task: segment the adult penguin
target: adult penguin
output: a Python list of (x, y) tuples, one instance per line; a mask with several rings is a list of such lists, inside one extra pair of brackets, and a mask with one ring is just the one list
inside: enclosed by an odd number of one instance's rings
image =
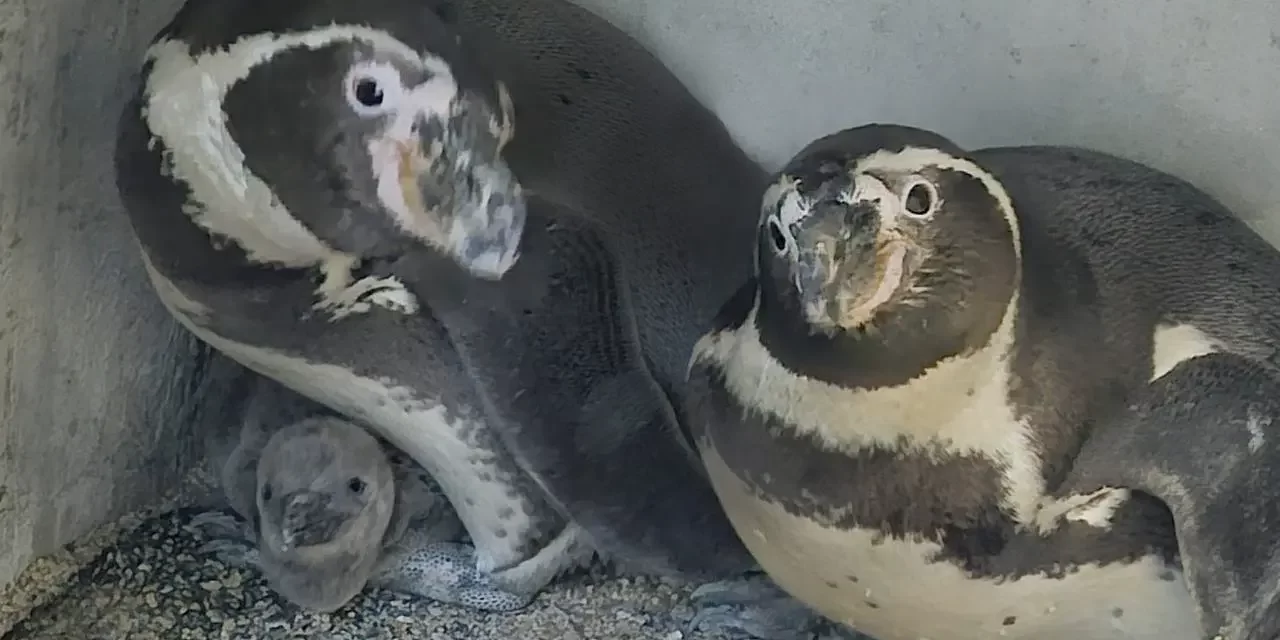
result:
[[(563, 0), (274, 0), (190, 0), (150, 46), (137, 95), (120, 120), (117, 179), (156, 290), (172, 313), (198, 337), (250, 368), (377, 430), (436, 477), (475, 543), (474, 566), (457, 566), (454, 554), (417, 553), (441, 584), (466, 583), (466, 593), (448, 599), (478, 606), (532, 594), (595, 551), (635, 571), (700, 578), (735, 576), (754, 565), (723, 514), (677, 422), (684, 368), (698, 335), (749, 268), (754, 217), (742, 214), (766, 184), (767, 174), (738, 148), (724, 127), (656, 58), (607, 22)], [(747, 607), (737, 619), (754, 635), (774, 635), (793, 623), (799, 610), (763, 585), (758, 601), (781, 617)], [(489, 598), (468, 578), (477, 568), (493, 582)]]
[(1276, 530), (1280, 523), (1280, 451), (1273, 425), (1280, 416), (1280, 253), (1212, 198), (1178, 178), (1112, 155), (1066, 147), (1010, 147), (968, 151), (935, 133), (905, 126), (867, 125), (816, 139), (790, 160), (764, 198), (757, 240), (757, 276), (742, 288), (695, 350), (690, 372), (691, 424), (715, 489), (744, 542), (780, 586), (825, 615), (881, 640), (982, 638), (1260, 640), (1280, 633)]

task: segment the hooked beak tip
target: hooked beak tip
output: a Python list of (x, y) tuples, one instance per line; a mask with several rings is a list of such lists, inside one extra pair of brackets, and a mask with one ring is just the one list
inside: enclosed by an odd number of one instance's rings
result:
[(519, 259), (521, 240), (527, 216), (524, 200), (518, 185), (507, 189), (482, 188), (480, 197), (466, 202), (456, 213), (447, 240), (455, 257), (468, 271), (479, 277), (495, 280), (505, 275)]
[(501, 279), (517, 262), (527, 214), (524, 193), (517, 179), (500, 158), (484, 159), (468, 151), (450, 153), (450, 159), (433, 158), (422, 142), (401, 145), (401, 185), (411, 209), (429, 215), (437, 215), (440, 223), (436, 244), (466, 270), (476, 276), (493, 280)]

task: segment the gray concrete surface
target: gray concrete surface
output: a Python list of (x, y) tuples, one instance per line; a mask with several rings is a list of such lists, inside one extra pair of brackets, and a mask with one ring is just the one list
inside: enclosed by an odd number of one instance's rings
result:
[[(932, 127), (964, 144), (1070, 143), (1120, 153), (1187, 177), (1233, 207), (1271, 239), (1280, 242), (1280, 4), (1270, 0), (1116, 2), (1112, 0), (893, 0), (697, 0), (582, 0), (653, 47), (724, 118), (746, 148), (774, 167), (811, 137), (866, 121), (892, 121)], [(110, 139), (122, 92), (148, 38), (174, 11), (179, 0), (0, 0), (0, 151), (0, 541), (0, 586), (9, 583), (31, 561), (156, 498), (157, 488), (171, 486), (203, 452), (204, 435), (231, 409), (228, 366), (216, 357), (203, 361), (206, 375), (174, 374), (176, 362), (192, 359), (198, 347), (163, 314), (147, 288), (111, 183)]]
[(746, 148), (774, 168), (811, 139), (837, 129), (875, 120), (930, 127), (967, 146), (1049, 143), (1076, 144), (1125, 155), (1187, 178), (1239, 211), (1274, 242), (1280, 241), (1280, 3), (1270, 0), (1134, 0), (646, 0), (581, 0), (656, 51), (724, 119)]
[(166, 0), (0, 0), (0, 159), (0, 541), (0, 586), (9, 582), (30, 561), (88, 533), (96, 525), (156, 499), (156, 487), (172, 486), (202, 452), (196, 433), (221, 422), (220, 378), (230, 370), (218, 359), (204, 359), (199, 370), (174, 366), (194, 359), (197, 345), (162, 310), (148, 287), (114, 189), (111, 162), (114, 122), (124, 99), (123, 90), (151, 34), (165, 22), (177, 3)]

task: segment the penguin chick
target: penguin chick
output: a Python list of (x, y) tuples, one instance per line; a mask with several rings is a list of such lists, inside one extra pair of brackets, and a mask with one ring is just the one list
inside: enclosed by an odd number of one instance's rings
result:
[[(390, 521), (382, 538), (349, 535), (351, 554), (365, 560), (372, 553), (378, 559), (367, 581), (354, 574), (344, 574), (340, 581), (341, 591), (352, 594), (365, 584), (439, 601), (444, 600), (489, 611), (514, 611), (527, 606), (533, 597), (510, 593), (498, 587), (488, 575), (477, 570), (474, 548), (458, 542), (465, 532), (461, 521), (434, 479), (413, 460), (384, 441), (377, 440), (392, 473), (395, 500)], [(259, 532), (264, 520), (257, 505), (259, 466), (264, 463), (279, 469), (288, 469), (296, 482), (305, 480), (304, 467), (292, 467), (292, 449), (287, 446), (264, 450), (273, 432), (287, 442), (290, 437), (273, 419), (285, 419), (299, 411), (315, 412), (317, 407), (307, 407), (305, 399), (295, 401), (287, 390), (265, 379), (244, 420), (239, 441), (223, 467), (222, 482), (231, 506), (241, 516), (240, 520), (216, 509), (194, 517), (192, 524), (210, 539), (199, 551), (214, 554), (224, 563), (274, 576), (273, 587), (288, 586), (278, 592), (293, 604), (305, 609), (327, 611), (342, 605), (339, 594), (327, 600), (314, 600), (315, 586), (332, 579), (335, 564), (303, 560), (290, 562), (286, 554), (261, 553), (264, 546)], [(335, 422), (347, 425), (329, 441), (339, 442), (351, 428), (362, 428), (326, 414), (325, 418), (312, 417), (307, 421), (323, 432), (333, 432)], [(382, 463), (370, 458), (369, 469), (382, 468)]]
[(756, 276), (729, 301), (690, 359), (688, 414), (703, 462), (736, 531), (765, 571), (785, 590), (826, 616), (881, 640), (1024, 638), (1043, 640), (1196, 640), (1218, 636), (1235, 640), (1275, 637), (1279, 549), (1269, 533), (1241, 534), (1243, 521), (1276, 522), (1273, 476), (1280, 460), (1267, 428), (1280, 410), (1262, 399), (1280, 386), (1280, 253), (1215, 200), (1180, 179), (1114, 156), (1068, 147), (1014, 147), (967, 151), (936, 133), (894, 125), (867, 125), (818, 139), (792, 158), (764, 197), (756, 248)]
[(393, 473), (380, 443), (365, 430), (345, 420), (316, 416), (288, 426), (270, 436), (257, 467), (257, 504), (260, 565), (272, 588), (294, 603), (311, 610), (325, 612), (336, 610), (362, 590), (375, 570), (393, 512), (396, 494)]
[[(477, 570), (474, 549), (458, 542), (464, 535), (463, 524), (436, 481), (409, 456), (382, 439), (269, 378), (258, 378), (251, 392), (235, 445), (221, 466), (221, 485), (239, 520), (218, 509), (197, 515), (191, 524), (211, 540), (200, 549), (229, 565), (257, 570), (269, 576), (280, 594), (295, 605), (312, 610), (333, 610), (366, 584), (409, 594), (497, 611), (522, 609), (533, 599), (527, 594), (512, 594), (498, 587), (488, 575)], [(271, 551), (263, 536), (267, 513), (259, 506), (265, 484), (272, 484), (272, 501), (281, 482), (260, 484), (260, 471), (287, 477), (294, 486), (330, 486), (347, 461), (351, 469), (380, 482), (389, 467), (394, 504), (384, 535), (376, 535), (383, 505), (375, 504), (352, 510), (358, 501), (347, 501), (346, 525), (338, 527), (331, 543), (306, 552)], [(380, 487), (366, 491), (375, 500), (381, 500), (387, 492)], [(341, 572), (346, 557), (359, 571)], [(378, 559), (371, 573), (364, 577), (369, 557)], [(284, 541), (283, 528), (278, 517), (275, 539)], [(368, 449), (368, 437), (375, 440), (379, 450)], [(333, 451), (342, 450), (349, 459), (339, 458)]]

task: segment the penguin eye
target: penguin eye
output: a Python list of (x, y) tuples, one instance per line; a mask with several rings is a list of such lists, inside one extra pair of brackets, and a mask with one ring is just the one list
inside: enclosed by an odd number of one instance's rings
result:
[(781, 225), (776, 217), (771, 217), (768, 223), (770, 239), (774, 249), (778, 253), (782, 253), (786, 251), (788, 243), (787, 238), (781, 227)]
[(937, 202), (937, 197), (932, 184), (923, 180), (917, 180), (909, 183), (902, 198), (904, 211), (912, 217), (923, 218), (930, 216), (934, 212)]
[(372, 78), (362, 78), (357, 80), (354, 89), (354, 95), (357, 101), (364, 106), (372, 108), (380, 106), (383, 102), (384, 98), (384, 94), (376, 79)]
[(355, 494), (362, 494), (366, 487), (366, 483), (359, 478), (355, 477), (348, 480), (347, 486), (350, 491)]
[(261, 490), (261, 499), (265, 502), (270, 501), (273, 495), (273, 491), (270, 484), (264, 484)]
[(352, 67), (346, 80), (346, 97), (349, 104), (360, 116), (375, 116), (394, 110), (404, 89), (399, 73), (391, 65), (384, 63), (361, 63)]

